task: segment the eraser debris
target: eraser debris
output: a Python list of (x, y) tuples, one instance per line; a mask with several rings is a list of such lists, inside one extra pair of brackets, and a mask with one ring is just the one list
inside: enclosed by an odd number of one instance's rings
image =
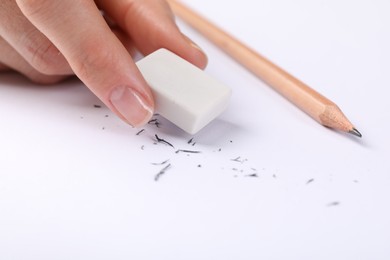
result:
[(173, 53), (165, 49), (160, 49), (139, 61), (138, 60), (137, 65), (152, 90), (155, 100), (155, 111), (188, 133), (194, 134), (204, 127), (223, 112), (226, 108), (231, 95), (231, 90), (226, 86), (195, 66)]

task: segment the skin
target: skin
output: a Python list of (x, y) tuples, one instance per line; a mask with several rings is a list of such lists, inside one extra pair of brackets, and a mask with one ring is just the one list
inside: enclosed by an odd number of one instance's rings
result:
[(7, 0), (0, 0), (0, 71), (14, 70), (24, 75), (36, 83), (45, 84), (52, 84), (71, 76), (75, 75), (104, 103), (122, 119), (133, 126), (138, 127), (143, 125), (153, 116), (154, 106), (153, 96), (150, 89), (135, 65), (132, 56), (137, 50), (146, 55), (160, 48), (168, 49), (202, 69), (207, 65), (207, 56), (190, 40), (180, 32), (174, 21), (174, 16), (165, 0)]

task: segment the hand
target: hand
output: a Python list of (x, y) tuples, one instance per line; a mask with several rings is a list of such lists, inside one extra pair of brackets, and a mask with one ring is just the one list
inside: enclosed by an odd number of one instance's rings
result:
[(80, 78), (88, 88), (112, 110), (128, 123), (136, 127), (143, 125), (149, 120), (153, 113), (154, 105), (153, 97), (148, 86), (135, 65), (131, 55), (135, 49), (146, 55), (160, 48), (167, 48), (200, 68), (204, 68), (208, 60), (201, 50), (179, 31), (174, 21), (173, 15), (167, 3), (163, 0), (5, 0), (0, 0), (0, 70), (12, 69), (19, 72), (36, 82), (46, 84), (56, 82), (74, 74)]

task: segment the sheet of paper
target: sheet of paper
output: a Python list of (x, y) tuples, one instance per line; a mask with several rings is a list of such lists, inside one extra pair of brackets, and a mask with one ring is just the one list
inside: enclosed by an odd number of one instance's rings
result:
[[(111, 112), (75, 78), (54, 86), (40, 86), (32, 84), (17, 74), (0, 74), (0, 259), (212, 259), (390, 259), (390, 220), (390, 127), (389, 76), (390, 60), (389, 1), (311, 1), (307, 0), (249, 1), (227, 1), (185, 0), (190, 6), (338, 104), (363, 135), (361, 140), (320, 126), (179, 20), (180, 27), (206, 51), (209, 57), (208, 73), (231, 87), (233, 91), (231, 103), (224, 114), (195, 136), (190, 136), (159, 116), (141, 131), (127, 126)], [(171, 143), (174, 147), (156, 141), (156, 135)], [(200, 153), (176, 152), (189, 149)]]

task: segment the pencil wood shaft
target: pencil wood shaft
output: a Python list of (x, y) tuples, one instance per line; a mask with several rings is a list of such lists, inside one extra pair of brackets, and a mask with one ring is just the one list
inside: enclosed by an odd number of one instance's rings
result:
[(179, 1), (173, 0), (169, 0), (171, 7), (176, 15), (177, 15), (187, 23), (198, 31), (229, 55), (278, 92), (322, 125), (342, 131), (349, 132), (356, 130), (337, 105), (299, 80), (276, 65), (252, 49), (230, 35), (187, 7)]

